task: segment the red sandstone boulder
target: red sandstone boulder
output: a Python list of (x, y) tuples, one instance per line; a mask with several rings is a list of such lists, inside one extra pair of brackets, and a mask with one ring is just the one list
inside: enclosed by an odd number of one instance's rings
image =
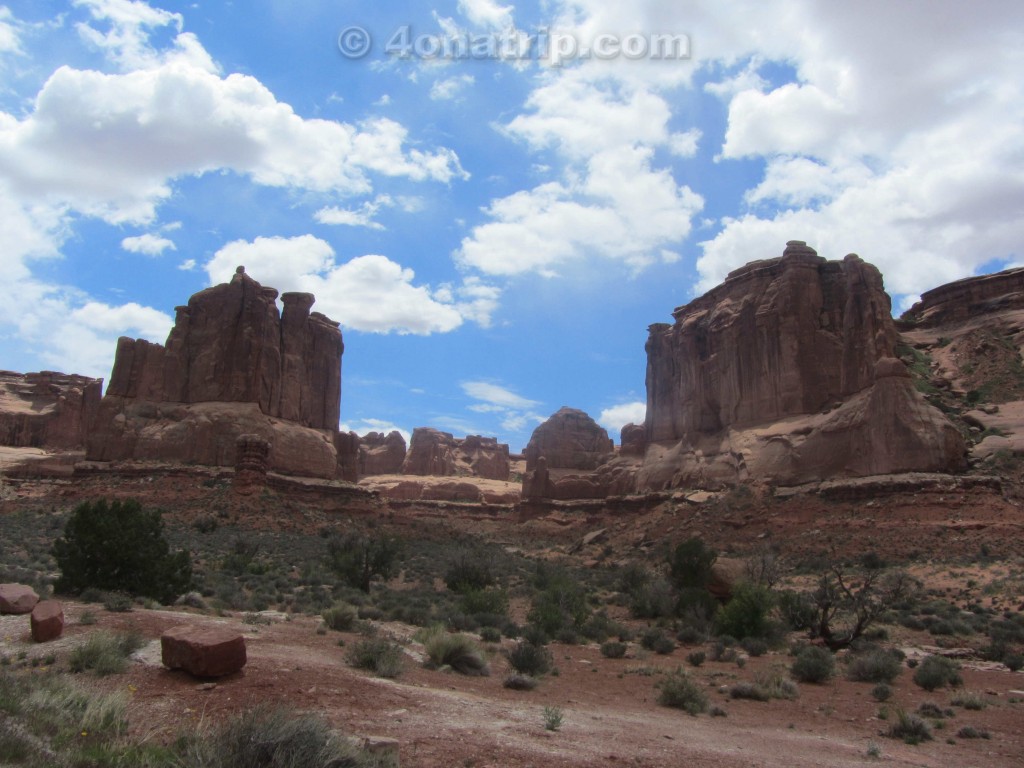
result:
[(623, 426), (620, 432), (620, 455), (627, 456), (642, 456), (646, 448), (646, 431), (644, 425), (630, 424)]
[(371, 432), (364, 436), (360, 437), (359, 454), (359, 476), (397, 474), (401, 472), (402, 466), (406, 457), (407, 449), (404, 437), (397, 431), (393, 430), (385, 436), (383, 433)]
[(338, 432), (334, 435), (334, 445), (337, 458), (337, 477), (342, 480), (354, 483), (359, 481), (360, 437), (355, 433), (351, 431), (346, 433)]
[(549, 470), (568, 469), (590, 471), (610, 458), (614, 450), (614, 446), (606, 431), (584, 412), (573, 408), (564, 407), (535, 429), (525, 451), (528, 470), (533, 470), (540, 456), (546, 457)]
[(101, 398), (102, 380), (48, 371), (22, 374), (0, 370), (0, 446), (70, 449), (84, 447), (90, 425), (97, 413)]
[(425, 427), (415, 428), (401, 471), (403, 475), (440, 476), (455, 475), (456, 471), (456, 462), (455, 455), (456, 441), (452, 434)]
[(471, 435), (456, 443), (455, 454), (456, 462), (461, 474), (468, 474), (480, 478), (504, 481), (509, 479), (511, 467), (509, 445), (498, 443), (497, 438)]
[(481, 491), (477, 486), (467, 482), (446, 482), (424, 486), (420, 498), (426, 500), (479, 503), (482, 499)]
[(20, 584), (9, 583), (0, 585), (0, 614), (22, 615), (30, 613), (39, 601), (38, 595), (31, 587)]
[(64, 627), (64, 616), (61, 603), (54, 600), (40, 601), (33, 609), (30, 618), (31, 635), (34, 641), (41, 643), (56, 639), (62, 635)]
[(242, 669), (247, 661), (244, 637), (236, 631), (225, 628), (206, 628), (184, 625), (168, 629), (161, 637), (162, 663), (171, 670), (181, 669), (196, 677), (203, 678), (221, 677), (232, 674)]

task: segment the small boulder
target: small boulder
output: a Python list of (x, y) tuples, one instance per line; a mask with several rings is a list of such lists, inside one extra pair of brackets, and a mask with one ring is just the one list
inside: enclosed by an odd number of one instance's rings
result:
[(61, 603), (54, 600), (46, 600), (38, 603), (31, 612), (30, 621), (32, 639), (39, 643), (50, 641), (61, 637), (64, 627), (64, 616)]
[(0, 614), (6, 614), (21, 615), (30, 613), (39, 601), (37, 593), (30, 587), (20, 584), (9, 583), (0, 585)]
[(236, 631), (226, 628), (206, 628), (183, 625), (166, 630), (161, 637), (162, 663), (170, 669), (181, 669), (196, 677), (209, 678), (226, 676), (241, 670), (247, 660), (244, 637)]

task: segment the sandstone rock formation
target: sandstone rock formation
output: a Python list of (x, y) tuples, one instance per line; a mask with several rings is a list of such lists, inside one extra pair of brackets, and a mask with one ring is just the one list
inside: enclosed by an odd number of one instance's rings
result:
[(960, 322), (976, 316), (1012, 309), (1024, 308), (1024, 268), (1016, 268), (989, 275), (967, 278), (935, 288), (922, 294), (920, 299), (901, 319), (911, 326), (932, 327), (952, 322)]
[(394, 474), (400, 473), (406, 456), (407, 450), (405, 439), (398, 431), (392, 431), (385, 436), (383, 433), (372, 432), (360, 437), (359, 458), (359, 476)]
[(96, 416), (101, 400), (102, 380), (48, 371), (22, 374), (0, 370), (0, 446), (64, 449), (83, 448), (90, 423)]
[(0, 584), (0, 614), (8, 615), (21, 615), (30, 613), (39, 601), (37, 593), (30, 586), (14, 583)]
[(64, 627), (64, 616), (61, 603), (54, 600), (46, 600), (38, 603), (31, 612), (30, 621), (30, 628), (32, 639), (38, 643), (47, 642), (58, 638), (62, 635)]
[(642, 456), (646, 448), (646, 430), (644, 425), (630, 424), (623, 426), (620, 432), (620, 455)]
[(567, 469), (583, 471), (593, 470), (610, 458), (614, 451), (614, 446), (606, 431), (582, 410), (564, 407), (535, 429), (525, 450), (528, 471), (535, 468), (537, 460), (542, 456), (546, 458), (549, 470)]
[(245, 640), (242, 634), (227, 628), (206, 628), (183, 625), (166, 630), (161, 637), (162, 664), (172, 670), (181, 669), (196, 677), (203, 678), (215, 678), (235, 673), (243, 668), (247, 660)]
[(309, 309), (314, 300), (311, 294), (287, 293), (282, 296), (283, 312), (277, 312), (277, 290), (261, 286), (239, 268), (231, 281), (192, 295), (187, 306), (177, 308), (177, 319), (165, 345), (124, 338), (119, 339), (112, 377), (87, 443), (87, 459), (97, 461), (142, 460), (234, 466), (237, 438), (250, 433), (272, 444), (269, 469), (283, 473), (330, 478), (347, 473), (344, 456), (339, 470), (338, 434), (342, 341), (338, 324)]
[(233, 486), (236, 492), (245, 495), (250, 495), (257, 492), (266, 486), (269, 458), (271, 443), (257, 435), (245, 434), (239, 436), (236, 441), (236, 453), (235, 474), (233, 480)]
[(449, 433), (430, 428), (415, 428), (401, 470), (401, 474), (445, 476), (453, 475), (478, 477), (486, 479), (507, 480), (510, 472), (509, 450), (507, 444), (498, 444), (497, 439), (471, 435), (459, 440)]
[(803, 243), (794, 240), (781, 258), (754, 262), (731, 273), (722, 285), (674, 312), (674, 325), (652, 325), (648, 342), (646, 453), (637, 488), (715, 487), (754, 479), (788, 485), (825, 479), (907, 471), (952, 471), (964, 467), (964, 444), (957, 430), (916, 392), (902, 363), (894, 357), (897, 334), (890, 313), (890, 302), (877, 269), (851, 254), (841, 262), (828, 262)]

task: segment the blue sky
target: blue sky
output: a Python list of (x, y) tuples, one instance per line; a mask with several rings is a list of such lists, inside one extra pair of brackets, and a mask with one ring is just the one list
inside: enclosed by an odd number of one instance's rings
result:
[[(882, 269), (898, 310), (935, 284), (1018, 263), (1024, 238), (1024, 97), (1024, 7), (1015, 2), (777, 2), (549, 0), (437, 0), (433, 2), (170, 2), (21, 0), (0, 5), (0, 257), (7, 299), (0, 308), (0, 367), (21, 371), (51, 369), (108, 377), (119, 334), (164, 341), (176, 306), (200, 289), (228, 278), (238, 263), (264, 285), (316, 293), (317, 309), (342, 323), (344, 335), (342, 425), (358, 432), (429, 425), (456, 433), (494, 435), (521, 450), (536, 424), (565, 404), (586, 410), (617, 436), (622, 424), (644, 418), (645, 330), (746, 262), (779, 255), (788, 239), (804, 239), (830, 259), (856, 252)], [(490, 58), (425, 57), (438, 46), (511, 40), (512, 31), (607, 54), (544, 59), (539, 43), (527, 55)], [(341, 32), (359, 27), (372, 41), (366, 56), (348, 58), (338, 46)], [(685, 42), (684, 56), (655, 59), (641, 55), (657, 35)], [(385, 50), (388, 41), (408, 42), (407, 58)]]

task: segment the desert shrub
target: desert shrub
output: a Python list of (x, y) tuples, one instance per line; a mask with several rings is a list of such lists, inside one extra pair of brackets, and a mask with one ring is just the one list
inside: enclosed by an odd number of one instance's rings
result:
[(192, 580), (191, 557), (187, 551), (170, 552), (159, 511), (143, 509), (137, 500), (101, 500), (79, 504), (68, 518), (62, 536), (53, 543), (52, 554), (62, 574), (55, 584), (56, 592), (76, 594), (90, 587), (148, 597), (168, 603), (189, 589)]
[(353, 627), (358, 617), (358, 610), (356, 607), (344, 602), (339, 602), (321, 612), (321, 617), (328, 628), (335, 631), (348, 631)]
[(328, 539), (327, 546), (326, 564), (331, 571), (350, 586), (369, 594), (371, 582), (378, 577), (385, 579), (389, 578), (401, 553), (401, 545), (396, 539), (384, 536), (373, 537), (358, 532)]
[(720, 608), (718, 601), (703, 587), (697, 588), (678, 588), (675, 609), (675, 613), (682, 621), (684, 625), (691, 626), (703, 631), (705, 635), (710, 634), (713, 627), (715, 617)]
[(491, 672), (481, 650), (469, 636), (461, 634), (450, 634), (442, 627), (426, 630), (423, 642), (427, 655), (426, 665), (431, 668), (448, 667), (461, 674), (472, 676), (487, 676)]
[(520, 641), (507, 652), (507, 656), (510, 666), (517, 672), (535, 677), (545, 674), (550, 671), (552, 664), (552, 657), (550, 651), (542, 645), (538, 645), (525, 641)]
[(503, 687), (513, 690), (528, 691), (535, 689), (539, 683), (537, 679), (528, 675), (518, 674), (510, 674), (503, 680)]
[(573, 627), (564, 627), (558, 631), (555, 638), (556, 642), (566, 645), (578, 645), (580, 641), (580, 636)]
[(581, 634), (588, 639), (595, 642), (603, 642), (610, 636), (617, 635), (625, 629), (621, 625), (609, 617), (605, 611), (598, 611), (590, 616), (583, 624), (580, 628)]
[(762, 586), (743, 583), (737, 587), (732, 598), (717, 614), (715, 623), (719, 633), (726, 634), (742, 639), (749, 637), (762, 637), (766, 635), (769, 628), (768, 616), (773, 606), (773, 598), (770, 591)]
[(200, 515), (193, 520), (192, 527), (199, 532), (205, 534), (210, 534), (217, 530), (218, 526), (217, 518), (212, 515)]
[(1016, 672), (1024, 668), (1024, 655), (1016, 653), (1008, 653), (1002, 658), (1002, 663), (1008, 667), (1012, 672)]
[(952, 709), (944, 708), (932, 701), (926, 701), (919, 704), (915, 714), (922, 716), (938, 720), (947, 717), (951, 717), (955, 714)]
[(697, 651), (694, 651), (687, 654), (686, 659), (689, 664), (694, 667), (699, 667), (706, 661), (706, 653), (702, 650)]
[(828, 681), (835, 673), (835, 662), (832, 653), (824, 648), (813, 646), (807, 646), (798, 653), (790, 669), (792, 676), (800, 682), (811, 683), (822, 683)]
[(132, 611), (132, 600), (130, 596), (122, 592), (109, 592), (103, 600), (104, 607), (107, 611), (117, 613)]
[(654, 619), (670, 617), (676, 613), (677, 598), (668, 582), (661, 578), (654, 578), (639, 586), (629, 593), (628, 600), (628, 606), (631, 614), (634, 618), (645, 619)]
[(539, 590), (533, 597), (532, 607), (528, 615), (529, 621), (540, 629), (549, 637), (555, 636), (564, 627), (580, 628), (590, 618), (590, 609), (587, 603), (586, 594), (579, 584), (564, 571), (540, 569), (535, 582)]
[(561, 708), (553, 706), (545, 706), (543, 712), (543, 724), (546, 731), (558, 731), (564, 723), (564, 714)]
[(817, 614), (817, 610), (811, 595), (793, 590), (783, 590), (776, 594), (778, 612), (782, 620), (791, 630), (798, 631), (810, 629), (814, 624)]
[(764, 702), (770, 699), (769, 693), (756, 684), (748, 681), (743, 681), (733, 684), (729, 691), (730, 698), (737, 699), (747, 699)]
[(448, 589), (459, 594), (483, 591), (494, 584), (495, 580), (488, 562), (480, 555), (474, 553), (460, 552), (449, 564), (445, 572), (444, 579)]
[(892, 683), (902, 670), (902, 666), (899, 659), (892, 653), (884, 650), (876, 649), (852, 657), (847, 667), (847, 677), (852, 681), (878, 683)]
[(988, 701), (981, 693), (970, 691), (963, 691), (953, 696), (950, 703), (954, 706), (958, 706), (968, 710), (978, 711), (982, 710), (988, 706)]
[(740, 645), (747, 654), (751, 657), (759, 657), (768, 652), (768, 645), (766, 641), (761, 638), (753, 637), (746, 637), (741, 640)]
[(85, 642), (73, 649), (69, 657), (69, 666), (72, 672), (92, 671), (99, 676), (123, 673), (127, 667), (127, 658), (146, 643), (141, 636), (136, 632), (120, 633), (99, 632), (90, 633)]
[(717, 553), (712, 549), (708, 548), (701, 539), (694, 537), (686, 540), (677, 545), (669, 554), (668, 561), (672, 582), (678, 589), (695, 588), (706, 588), (711, 578), (712, 567), (717, 559)]
[(333, 731), (327, 723), (317, 716), (265, 705), (259, 705), (236, 716), (199, 740), (192, 748), (188, 768), (296, 768), (356, 768), (370, 764), (366, 756), (348, 740)]
[(398, 677), (402, 670), (402, 661), (403, 653), (401, 647), (388, 639), (376, 637), (369, 637), (358, 640), (350, 646), (346, 654), (347, 661), (354, 667), (367, 670), (382, 678), (393, 678)]
[(672, 652), (675, 647), (675, 643), (666, 633), (662, 628), (653, 627), (645, 630), (641, 636), (641, 646), (646, 649), (664, 655)]
[(600, 648), (601, 653), (604, 657), (614, 659), (622, 658), (625, 656), (627, 649), (627, 645), (624, 643), (616, 641), (609, 641), (602, 644)]
[(884, 734), (889, 737), (901, 740), (908, 744), (917, 744), (932, 739), (931, 730), (927, 723), (915, 714), (909, 713), (899, 708), (896, 712), (896, 717)]
[(492, 643), (497, 643), (501, 641), (502, 634), (499, 628), (490, 626), (482, 627), (479, 633), (482, 641)]
[(796, 700), (799, 696), (799, 688), (794, 682), (783, 675), (780, 671), (773, 669), (757, 673), (754, 680), (757, 686), (773, 699)]
[(707, 656), (711, 661), (732, 662), (736, 660), (737, 656), (735, 649), (721, 639), (717, 639), (711, 646)]
[(981, 729), (968, 725), (959, 729), (956, 736), (962, 739), (974, 739), (978, 738), (987, 739), (991, 738), (990, 734), (987, 730), (982, 728)]
[(684, 645), (696, 645), (704, 643), (707, 638), (707, 632), (703, 631), (699, 628), (691, 625), (686, 625), (681, 628), (677, 634), (677, 638), (678, 642)]
[(502, 589), (486, 588), (488, 589), (469, 589), (462, 592), (461, 603), (463, 612), (471, 615), (486, 614), (501, 617), (508, 612), (508, 593)]
[(879, 702), (883, 702), (887, 701), (891, 698), (893, 691), (890, 685), (884, 682), (876, 684), (872, 689), (871, 694), (872, 698)]
[(681, 709), (694, 716), (706, 711), (708, 707), (708, 696), (701, 686), (682, 670), (678, 668), (655, 685), (659, 692), (657, 701), (665, 706)]
[(930, 692), (942, 687), (949, 686), (954, 687), (959, 686), (962, 682), (958, 664), (952, 660), (944, 657), (931, 655), (925, 658), (915, 670), (913, 677), (914, 683), (925, 690)]

